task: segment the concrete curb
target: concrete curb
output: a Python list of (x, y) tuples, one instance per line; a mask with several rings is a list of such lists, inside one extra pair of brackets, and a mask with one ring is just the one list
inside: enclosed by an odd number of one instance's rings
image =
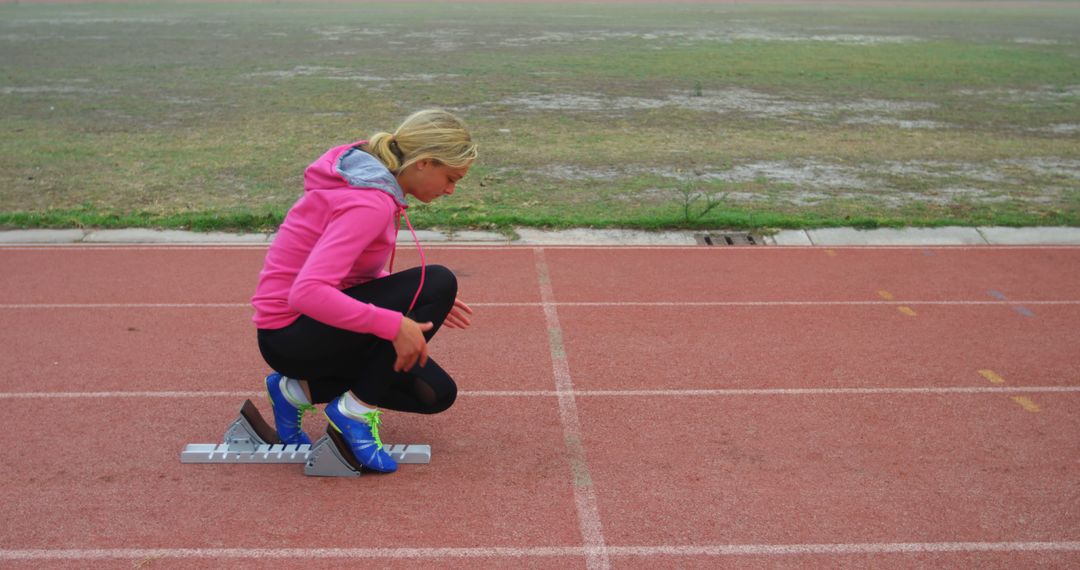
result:
[(830, 246), (843, 245), (892, 245), (896, 244), (911, 245), (973, 245), (988, 244), (977, 228), (963, 227), (944, 227), (942, 228), (925, 228), (858, 230), (847, 228), (832, 228), (807, 231), (809, 238), (813, 244)]
[[(1004, 227), (946, 227), (940, 228), (873, 229), (835, 228), (804, 230), (786, 230), (763, 238), (766, 245), (799, 246), (892, 245), (904, 246), (957, 245), (1080, 245), (1080, 228), (1054, 227), (1009, 228)], [(531, 228), (517, 228), (518, 239), (512, 240), (501, 233), (477, 231), (447, 232), (421, 229), (416, 233), (422, 243), (438, 243), (468, 245), (592, 245), (681, 246), (698, 244), (697, 237), (704, 231), (673, 231), (653, 232), (637, 230), (601, 229), (538, 230)], [(170, 230), (129, 229), (107, 230), (34, 230), (0, 231), (0, 245), (67, 244), (184, 244), (207, 245), (261, 245), (271, 243), (275, 234), (237, 234), (217, 232), (206, 233)], [(412, 237), (408, 231), (401, 231), (398, 237), (400, 243), (412, 242)]]

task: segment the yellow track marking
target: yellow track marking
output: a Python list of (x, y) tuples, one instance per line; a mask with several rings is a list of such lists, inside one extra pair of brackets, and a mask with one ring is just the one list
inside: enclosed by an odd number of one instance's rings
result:
[(1041, 409), (1037, 404), (1030, 399), (1026, 397), (1020, 396), (1012, 397), (1012, 400), (1022, 406), (1026, 411), (1031, 412), (1039, 412)]
[(978, 371), (980, 374), (992, 383), (997, 384), (1005, 384), (1005, 379), (997, 374), (993, 371), (988, 369), (983, 369)]
[(880, 290), (877, 292), (883, 299), (888, 300), (893, 300), (896, 298), (888, 291), (884, 290)]
[(898, 311), (906, 315), (913, 317), (917, 315), (915, 311), (909, 307), (905, 306), (900, 306), (902, 307), (898, 307)]
[(824, 252), (829, 256), (834, 257), (838, 255), (835, 251), (831, 249), (828, 249)]

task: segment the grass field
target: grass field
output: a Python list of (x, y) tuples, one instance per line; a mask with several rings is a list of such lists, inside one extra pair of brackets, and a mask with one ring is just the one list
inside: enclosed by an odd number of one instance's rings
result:
[(505, 229), (515, 225), (663, 228), (682, 227), (780, 228), (843, 225), (1080, 225), (1080, 2), (1014, 7), (843, 6), (532, 4), (404, 4), (0, 5), (0, 220), (0, 227), (142, 226), (251, 230), (273, 229), (301, 191), (302, 169), (327, 148), (392, 128), (413, 109), (445, 107), (466, 118), (481, 146), (481, 158), (453, 198), (411, 210), (421, 227)]

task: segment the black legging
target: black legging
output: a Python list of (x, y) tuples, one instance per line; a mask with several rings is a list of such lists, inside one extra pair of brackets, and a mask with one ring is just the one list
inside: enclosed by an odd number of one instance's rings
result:
[[(308, 381), (313, 403), (326, 403), (349, 390), (365, 403), (387, 409), (428, 414), (439, 413), (449, 408), (456, 398), (457, 388), (452, 378), (430, 357), (423, 368), (418, 364), (407, 372), (393, 372), (397, 355), (392, 343), (376, 336), (339, 329), (302, 315), (293, 323), (281, 329), (258, 329), (258, 344), (264, 359), (275, 371), (289, 377)], [(452, 307), (457, 293), (457, 277), (446, 267), (434, 265), (426, 268), (424, 286), (409, 317), (418, 323), (431, 322), (435, 326), (423, 335), (429, 341), (439, 329)], [(351, 298), (403, 313), (407, 310), (419, 284), (420, 268), (413, 268), (344, 290)]]

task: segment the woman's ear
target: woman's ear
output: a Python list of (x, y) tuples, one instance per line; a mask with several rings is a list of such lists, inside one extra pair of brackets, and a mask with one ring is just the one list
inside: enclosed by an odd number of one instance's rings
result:
[(430, 165), (431, 161), (430, 159), (422, 159), (415, 162), (414, 165), (418, 171), (424, 170)]

